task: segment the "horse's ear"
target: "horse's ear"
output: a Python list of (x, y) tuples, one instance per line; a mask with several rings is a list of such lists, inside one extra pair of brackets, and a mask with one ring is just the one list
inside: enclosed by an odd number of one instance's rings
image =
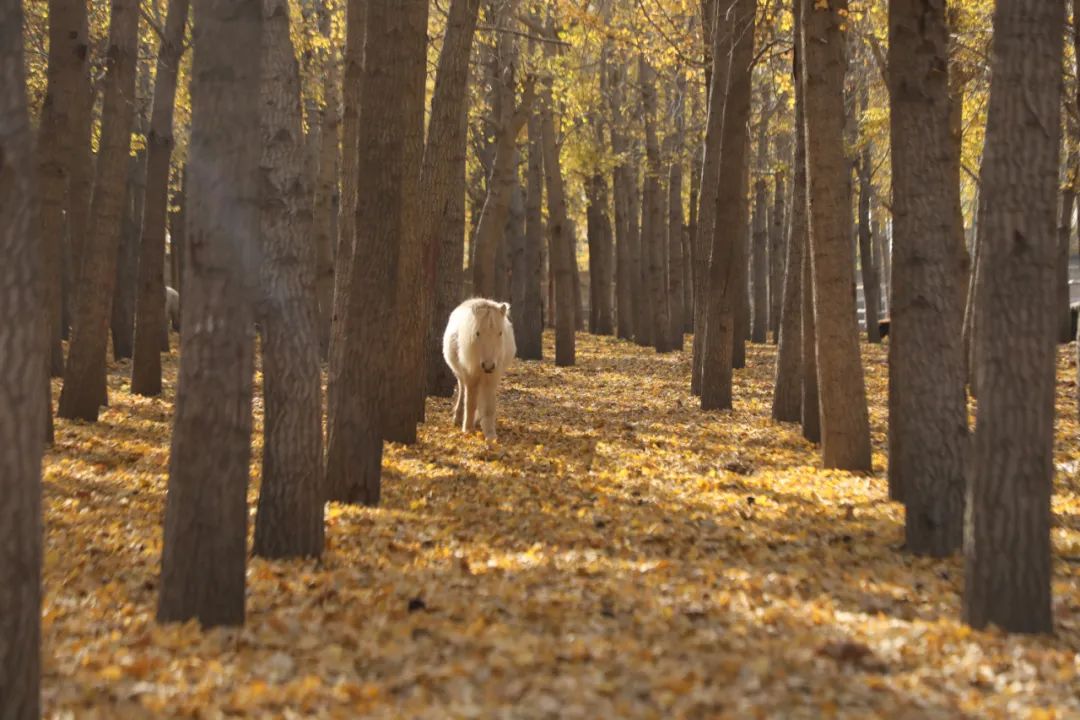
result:
[(503, 316), (508, 316), (510, 308), (509, 303), (500, 303), (499, 308)]

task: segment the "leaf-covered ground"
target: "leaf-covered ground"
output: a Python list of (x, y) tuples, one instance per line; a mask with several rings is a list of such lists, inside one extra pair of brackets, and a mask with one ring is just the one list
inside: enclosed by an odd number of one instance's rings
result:
[(769, 421), (773, 347), (751, 346), (748, 370), (738, 371), (734, 413), (701, 414), (688, 392), (688, 355), (661, 355), (621, 342), (578, 335), (578, 367), (559, 370), (547, 362), (516, 364), (503, 394), (497, 445), (451, 428), (449, 400), (431, 399), (418, 446), (390, 446), (385, 462), (384, 503), (378, 510), (329, 506), (327, 548), (321, 562), (249, 562), (246, 627), (203, 632), (195, 625), (159, 627), (154, 622), (176, 357), (167, 362), (168, 390), (163, 400), (131, 396), (124, 364), (110, 369), (111, 405), (97, 426), (60, 422), (56, 447), (46, 456), (45, 701), (48, 714), (64, 717), (266, 717), (557, 718), (1080, 717), (1080, 498), (1074, 368), (1062, 349), (1054, 517), (1056, 637), (1029, 638), (971, 631), (959, 622), (962, 562), (916, 559), (902, 552), (902, 512), (884, 493), (886, 371), (881, 348), (865, 348), (875, 448), (873, 478), (821, 470), (817, 454), (794, 427)]

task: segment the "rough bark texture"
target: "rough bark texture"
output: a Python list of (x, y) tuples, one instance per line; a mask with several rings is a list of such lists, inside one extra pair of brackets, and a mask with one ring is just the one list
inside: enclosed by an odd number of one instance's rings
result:
[(1069, 261), (1072, 232), (1072, 218), (1077, 196), (1077, 156), (1075, 151), (1068, 154), (1066, 165), (1066, 177), (1061, 193), (1056, 264), (1056, 279), (1055, 312), (1057, 319), (1057, 338), (1059, 343), (1069, 343), (1073, 338), (1071, 316), (1071, 305), (1069, 285)]
[[(772, 342), (778, 344), (784, 297), (785, 257), (788, 252), (785, 234), (787, 228), (786, 207), (786, 185), (785, 170), (779, 169), (774, 172), (774, 200), (769, 216), (769, 248), (768, 252), (769, 294), (769, 326)], [(787, 150), (790, 146), (786, 144), (784, 150), (777, 149), (780, 160), (786, 163), (789, 156)]]
[(81, 74), (85, 74), (88, 51), (86, 29), (86, 3), (82, 0), (52, 0), (49, 4), (49, 48), (46, 95), (41, 111), (37, 148), (38, 206), (36, 228), (42, 247), (43, 301), (48, 312), (47, 321), (50, 345), (49, 372), (54, 377), (62, 376), (64, 360), (60, 340), (63, 334), (62, 317), (64, 256), (69, 249), (67, 220), (65, 212), (76, 151), (86, 152), (75, 124), (75, 97), (79, 91)]
[(355, 247), (359, 145), (359, 120), (366, 25), (367, 0), (349, 0), (346, 4), (346, 32), (344, 58), (341, 177), (341, 198), (338, 228), (338, 239), (335, 257), (333, 307), (327, 376), (327, 429), (334, 424), (337, 411), (337, 401), (341, 394), (337, 389), (344, 363), (345, 329)]
[(727, 90), (727, 62), (716, 62), (714, 50), (720, 47), (722, 28), (717, 20), (719, 0), (703, 0), (703, 43), (708, 104), (698, 199), (697, 224), (694, 236), (694, 334), (692, 346), (692, 369), (691, 390), (693, 394), (700, 395), (706, 319), (706, 302), (708, 282), (708, 265), (713, 241), (722, 139), (724, 102)]
[(609, 101), (611, 114), (610, 139), (612, 151), (619, 160), (619, 164), (614, 168), (612, 185), (613, 189), (615, 221), (615, 307), (617, 336), (621, 339), (632, 340), (634, 333), (633, 291), (631, 278), (630, 232), (631, 228), (629, 180), (625, 158), (627, 143), (624, 130), (623, 104), (624, 100), (625, 68), (621, 63), (609, 67), (610, 81)]
[(684, 329), (685, 301), (684, 291), (685, 271), (684, 243), (685, 229), (683, 211), (683, 169), (681, 159), (684, 141), (685, 114), (683, 109), (686, 95), (685, 78), (680, 71), (675, 80), (676, 91), (674, 115), (674, 131), (671, 137), (671, 146), (669, 152), (671, 159), (668, 176), (667, 261), (667, 300), (669, 324), (669, 349), (682, 350), (684, 343), (683, 333)]
[(827, 8), (804, 4), (802, 32), (803, 72), (807, 159), (808, 212), (817, 353), (817, 369), (821, 408), (822, 450), (824, 467), (861, 471), (872, 469), (868, 414), (856, 319), (852, 255), (850, 167), (844, 153), (844, 78), (846, 67), (844, 32), (847, 0), (831, 0)]
[[(881, 342), (879, 322), (880, 296), (880, 282), (878, 276), (876, 255), (873, 251), (874, 240), (871, 225), (871, 158), (872, 142), (867, 140), (858, 163), (859, 194), (858, 199), (858, 241), (859, 257), (864, 295), (864, 314), (868, 342), (876, 344)], [(867, 95), (864, 88), (862, 96), (864, 103)]]
[(645, 210), (645, 199), (639, 183), (638, 157), (633, 157), (626, 167), (628, 202), (628, 233), (629, 283), (633, 316), (634, 340), (637, 345), (650, 346), (650, 337), (651, 323), (648, 312), (649, 306), (646, 295), (647, 286), (642, 282), (643, 248), (642, 240), (648, 233), (648, 214)]
[[(147, 155), (138, 286), (131, 387), (134, 393), (150, 396), (161, 394), (161, 328), (165, 325), (164, 288), (163, 276), (170, 162), (174, 143), (173, 122), (177, 81), (183, 49), (184, 32), (189, 11), (189, 0), (170, 0), (161, 48), (158, 56), (149, 132), (147, 136)], [(174, 288), (180, 290), (178, 281), (174, 278)]]
[(390, 321), (394, 330), (385, 361), (386, 400), (383, 404), (383, 436), (386, 440), (413, 444), (416, 440), (416, 426), (423, 416), (424, 398), (423, 350), (427, 332), (419, 307), (424, 289), (424, 252), (421, 214), (426, 198), (421, 201), (420, 186), (424, 154), (424, 136), (428, 10), (429, 0), (408, 0), (398, 3), (399, 12), (404, 16), (406, 46), (401, 49), (404, 64), (400, 77), (404, 101), (403, 118), (405, 125), (402, 186), (403, 194), (401, 229), (398, 239), (398, 260), (392, 283), (393, 310)]
[[(146, 150), (141, 150), (128, 161), (128, 175), (116, 270), (116, 281), (111, 311), (111, 332), (114, 360), (132, 358), (133, 349), (139, 255), (145, 190)], [(136, 126), (136, 132), (146, 132), (141, 128)]]
[[(945, 0), (892, 0), (889, 9), (890, 45), (888, 67), (891, 102), (891, 125), (893, 221), (893, 295), (889, 334), (889, 480), (891, 494), (906, 502), (906, 548), (919, 555), (946, 556), (961, 548), (962, 539), (965, 465), (968, 437), (962, 334), (962, 309), (956, 305), (962, 296), (954, 244), (953, 205), (959, 202), (959, 186), (938, 168), (955, 150), (949, 127), (948, 31)], [(869, 237), (862, 238), (861, 226), (869, 221), (868, 198), (864, 209), (860, 192), (860, 251), (869, 246)]]
[[(568, 220), (565, 193), (556, 138), (555, 113), (552, 94), (553, 79), (547, 76), (543, 83), (541, 103), (541, 132), (543, 159), (548, 207), (548, 229), (551, 265), (555, 288), (555, 361), (557, 366), (571, 366), (575, 364), (575, 353), (576, 307), (574, 292), (574, 278), (577, 273), (576, 258), (573, 254), (571, 238), (572, 228)], [(551, 55), (555, 52), (548, 42), (545, 46), (545, 55)]]
[(189, 161), (191, 206), (181, 329), (181, 356), (166, 506), (158, 620), (164, 622), (198, 619), (203, 626), (240, 625), (244, 621), (247, 520), (246, 496), (251, 452), (253, 362), (254, 358), (253, 316), (259, 235), (258, 192), (259, 144), (251, 142), (251, 130), (259, 125), (261, 11), (260, 0), (194, 0), (195, 29), (192, 74), (192, 123)]
[(111, 6), (110, 34), (100, 141), (92, 203), (90, 233), (84, 248), (75, 307), (73, 328), (58, 415), (70, 419), (97, 420), (99, 408), (105, 401), (106, 349), (112, 297), (115, 285), (117, 259), (126, 192), (126, 183), (134, 105), (137, 48), (138, 8), (134, 0), (114, 0)]
[(990, 68), (992, 76), (981, 178), (980, 228), (984, 266), (978, 296), (979, 396), (964, 536), (965, 560), (964, 620), (978, 629), (992, 623), (1009, 632), (1052, 632), (1050, 506), (1053, 472), (1055, 357), (1053, 304), (1057, 193), (1061, 123), (1063, 3), (1040, 0), (998, 0), (994, 16), (994, 40)]
[(591, 177), (588, 185), (587, 232), (589, 248), (590, 303), (589, 312), (589, 331), (594, 334), (609, 335), (614, 331), (612, 282), (613, 278), (613, 234), (608, 206), (608, 190), (605, 176), (598, 172)]
[(96, 94), (91, 78), (88, 20), (88, 3), (79, 2), (72, 10), (71, 21), (67, 28), (70, 51), (74, 53), (73, 69), (69, 78), (71, 91), (65, 91), (64, 96), (69, 103), (71, 128), (70, 176), (68, 184), (67, 209), (68, 244), (65, 260), (64, 277), (67, 312), (73, 323), (84, 249), (90, 234), (91, 197), (95, 184), (95, 160), (92, 148), (92, 139), (94, 124), (94, 106)]
[(766, 343), (769, 324), (768, 257), (767, 189), (765, 179), (759, 178), (755, 184), (752, 245), (751, 252), (752, 323), (751, 330), (751, 340), (756, 343)]
[(379, 102), (361, 102), (358, 142), (360, 153), (357, 178), (356, 235), (347, 311), (344, 322), (344, 356), (337, 391), (337, 411), (329, 428), (326, 491), (330, 500), (378, 505), (380, 495), (382, 447), (382, 411), (385, 397), (387, 350), (383, 345), (392, 321), (394, 282), (396, 276), (398, 243), (402, 234), (405, 184), (403, 158), (406, 142), (409, 102), (406, 96), (410, 24), (396, 2), (389, 0), (368, 0), (364, 68), (362, 75), (361, 98), (379, 98)]
[[(739, 293), (745, 295), (745, 256), (741, 252), (742, 237), (747, 227), (746, 181), (748, 160), (746, 122), (750, 111), (751, 89), (751, 70), (756, 0), (736, 0), (729, 15), (719, 21), (714, 57), (720, 62), (730, 56), (730, 73), (723, 113), (721, 145), (723, 149), (718, 166), (719, 179), (715, 196), (714, 230), (711, 234), (711, 251), (709, 255), (705, 318), (705, 334), (702, 358), (701, 405), (704, 410), (732, 408), (732, 373), (735, 346), (743, 342), (736, 335), (736, 316), (740, 304)], [(709, 112), (721, 110), (713, 101)], [(714, 84), (720, 72), (714, 67)]]
[(286, 0), (263, 0), (261, 95), (260, 229), (262, 248), (259, 272), (261, 281), (256, 315), (260, 322), (264, 408), (264, 433), (262, 475), (254, 535), (253, 553), (267, 558), (320, 556), (324, 542), (321, 402), (318, 310), (316, 292), (315, 246), (310, 241), (313, 223), (310, 189), (306, 181), (299, 67), (290, 36), (289, 6)]
[(23, 58), (23, 27), (22, 4), (17, 0), (0, 1), (0, 449), (0, 603), (0, 716), (14, 720), (32, 720), (40, 717), (40, 642), (42, 542), (41, 463), (48, 408), (42, 400), (41, 389), (47, 382), (47, 320), (53, 317), (56, 309), (43, 307), (42, 249), (37, 242), (34, 213), (34, 143), (28, 115)]
[(544, 178), (540, 114), (533, 112), (528, 119), (528, 152), (526, 170), (525, 241), (523, 265), (525, 269), (523, 301), (521, 307), (512, 307), (512, 312), (518, 356), (527, 360), (542, 360), (543, 309), (541, 279), (543, 272), (544, 230), (542, 212)]
[[(479, 4), (478, 0), (454, 0), (450, 6), (446, 32), (440, 53), (422, 168), (420, 196), (423, 200), (421, 207), (422, 280), (420, 302), (420, 325), (427, 341), (427, 349), (421, 346), (411, 358), (416, 364), (411, 370), (421, 391), (418, 401), (422, 410), (425, 391), (439, 395), (451, 393), (455, 382), (441, 356), (441, 337), (450, 313), (460, 300), (461, 270), (463, 251), (465, 187), (464, 178), (467, 147), (467, 125), (463, 120), (467, 111), (469, 76), (468, 62), (475, 33)], [(444, 377), (431, 377), (436, 366)]]
[[(790, 224), (788, 230), (786, 261), (784, 265), (783, 300), (779, 332), (772, 415), (778, 421), (798, 422), (802, 419), (804, 364), (803, 278), (808, 274), (803, 266), (807, 263), (804, 252), (808, 243), (806, 219), (807, 208), (806, 185), (805, 134), (801, 80), (801, 54), (796, 41), (793, 56), (793, 71), (795, 90), (795, 104), (794, 115), (795, 141)], [(801, 29), (800, 0), (795, 0), (795, 38)]]
[(333, 44), (331, 28), (331, 9), (325, 1), (318, 6), (320, 33), (327, 44), (323, 59), (323, 88), (324, 106), (321, 110), (318, 155), (318, 171), (314, 188), (313, 235), (316, 252), (315, 282), (318, 311), (318, 339), (322, 356), (328, 358), (333, 307), (334, 277), (334, 260), (340, 199), (338, 180), (340, 172), (339, 148), (341, 124), (341, 100), (339, 80), (340, 68)]
[(657, 97), (655, 85), (656, 72), (642, 55), (639, 60), (639, 81), (641, 85), (647, 167), (646, 171), (644, 193), (644, 211), (648, 216), (647, 232), (642, 234), (643, 281), (648, 293), (649, 317), (650, 326), (649, 337), (654, 348), (659, 352), (666, 352), (671, 349), (670, 324), (667, 303), (666, 283), (667, 279), (664, 260), (668, 221), (665, 215), (666, 200), (661, 183), (662, 168), (660, 147), (656, 127)]

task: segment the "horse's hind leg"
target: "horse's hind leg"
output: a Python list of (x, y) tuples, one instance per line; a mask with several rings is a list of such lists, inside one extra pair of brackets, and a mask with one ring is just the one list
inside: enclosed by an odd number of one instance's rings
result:
[(464, 384), (458, 379), (455, 395), (455, 400), (453, 412), (454, 425), (458, 427), (462, 426), (465, 407), (464, 396)]

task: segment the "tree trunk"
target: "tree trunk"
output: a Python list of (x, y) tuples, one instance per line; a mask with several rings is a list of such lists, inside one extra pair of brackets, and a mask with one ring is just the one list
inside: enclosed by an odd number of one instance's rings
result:
[[(698, 280), (698, 259), (696, 250), (698, 231), (698, 208), (702, 167), (702, 153), (700, 147), (692, 152), (690, 170), (689, 218), (684, 231), (683, 270), (683, 314), (684, 318), (683, 333), (694, 333), (695, 295), (695, 287)], [(691, 113), (696, 116), (696, 110)]]
[(393, 305), (386, 300), (394, 296), (398, 244), (402, 235), (406, 177), (403, 161), (408, 132), (411, 60), (408, 56), (415, 39), (407, 36), (416, 29), (396, 2), (389, 0), (368, 0), (364, 67), (362, 78), (358, 144), (360, 151), (357, 177), (356, 238), (344, 333), (342, 373), (337, 386), (337, 411), (329, 431), (326, 491), (330, 500), (377, 505), (380, 497), (383, 409), (389, 398), (384, 389), (388, 378), (386, 338), (393, 322)]
[(542, 215), (543, 189), (544, 181), (540, 115), (535, 112), (530, 114), (528, 122), (528, 153), (526, 169), (525, 241), (524, 254), (523, 300), (521, 306), (513, 309), (516, 342), (519, 357), (528, 360), (542, 360), (543, 310), (541, 280), (543, 269), (543, 240), (544, 231)]
[(1061, 193), (1056, 264), (1056, 289), (1055, 304), (1057, 320), (1057, 338), (1059, 343), (1067, 343), (1074, 339), (1071, 318), (1071, 303), (1069, 283), (1069, 267), (1072, 230), (1072, 219), (1077, 193), (1076, 179), (1077, 173), (1077, 153), (1073, 151), (1068, 154), (1066, 165), (1066, 176), (1064, 186)]
[(634, 336), (634, 316), (631, 271), (630, 233), (632, 221), (630, 217), (630, 183), (625, 156), (627, 148), (627, 141), (624, 131), (623, 105), (626, 80), (625, 67), (621, 65), (613, 65), (608, 71), (611, 77), (610, 82), (609, 102), (611, 115), (610, 141), (613, 154), (620, 160), (613, 170), (613, 189), (615, 220), (615, 252), (616, 332), (619, 339), (632, 340)]
[(383, 437), (387, 440), (409, 444), (417, 442), (417, 423), (422, 419), (425, 396), (423, 361), (427, 329), (418, 307), (424, 292), (424, 250), (421, 225), (422, 204), (420, 186), (424, 157), (425, 96), (427, 72), (427, 33), (429, 0), (409, 0), (397, 3), (404, 16), (407, 47), (402, 48), (405, 65), (401, 74), (405, 127), (402, 187), (403, 196), (401, 230), (398, 240), (397, 266), (392, 281), (394, 304), (390, 321), (394, 330), (385, 361), (386, 375), (383, 406)]
[(0, 494), (0, 629), (0, 715), (15, 720), (40, 718), (42, 547), (41, 465), (48, 410), (39, 391), (27, 391), (48, 385), (47, 350), (52, 333), (46, 321), (58, 316), (56, 307), (44, 307), (43, 251), (36, 236), (34, 197), (34, 142), (28, 115), (23, 58), (23, 29), (22, 4), (16, 0), (0, 2), (0, 287), (0, 398)]
[[(787, 220), (785, 213), (786, 191), (785, 170), (779, 169), (774, 172), (774, 201), (769, 217), (768, 283), (769, 287), (769, 327), (773, 344), (778, 344), (784, 299), (785, 258), (788, 252), (785, 240)], [(778, 148), (778, 154), (781, 162), (787, 162), (789, 155), (786, 149), (791, 146), (785, 141), (784, 149)]]
[[(162, 389), (161, 366), (161, 328), (166, 326), (163, 273), (171, 155), (174, 144), (173, 122), (177, 82), (190, 0), (170, 0), (161, 48), (158, 56), (149, 132), (147, 136), (147, 154), (142, 228), (131, 384), (132, 392), (147, 396), (159, 395)], [(174, 287), (179, 288), (179, 280), (174, 278)]]
[(698, 201), (697, 227), (694, 239), (694, 335), (692, 345), (692, 369), (691, 392), (700, 396), (706, 320), (707, 289), (709, 280), (708, 268), (714, 237), (725, 100), (727, 92), (728, 65), (726, 56), (717, 55), (714, 50), (720, 47), (721, 37), (726, 32), (718, 20), (718, 0), (703, 0), (703, 48), (706, 59), (705, 70), (707, 81), (708, 104)]
[[(891, 102), (892, 186), (894, 234), (893, 297), (889, 333), (889, 493), (906, 504), (906, 548), (916, 554), (943, 557), (962, 546), (966, 456), (968, 435), (962, 339), (962, 309), (956, 306), (962, 294), (956, 259), (953, 205), (959, 203), (959, 185), (938, 170), (941, 162), (955, 151), (950, 129), (949, 76), (940, 69), (947, 66), (949, 33), (944, 0), (927, 4), (920, 0), (892, 0), (889, 9), (890, 45), (888, 67)], [(860, 217), (869, 216), (868, 201), (860, 201)], [(870, 240), (860, 238), (860, 248)]]
[(287, 0), (263, 0), (261, 91), (260, 232), (262, 239), (259, 301), (255, 313), (260, 320), (264, 407), (263, 473), (257, 508), (253, 554), (272, 558), (320, 556), (324, 543), (321, 402), (316, 264), (317, 246), (312, 244), (312, 194), (306, 180), (299, 65), (291, 42), (289, 10)]
[[(794, 124), (795, 140), (790, 225), (788, 230), (786, 262), (784, 266), (783, 303), (780, 321), (772, 416), (777, 421), (797, 422), (803, 418), (804, 389), (808, 393), (813, 389), (813, 397), (806, 398), (816, 402), (816, 385), (812, 388), (803, 379), (808, 376), (804, 366), (807, 355), (812, 355), (812, 341), (807, 354), (804, 344), (804, 328), (812, 330), (812, 312), (808, 323), (804, 315), (804, 294), (810, 296), (803, 284), (804, 279), (810, 276), (804, 251), (808, 245), (807, 226), (805, 131), (801, 77), (801, 53), (797, 41), (794, 47), (792, 66), (795, 90)], [(796, 40), (801, 30), (801, 0), (795, 0), (794, 15)]]
[(751, 285), (753, 294), (751, 340), (756, 343), (765, 343), (767, 340), (769, 321), (768, 264), (768, 253), (767, 188), (765, 178), (759, 178), (755, 184), (752, 246), (751, 247)]
[(61, 344), (63, 309), (64, 261), (65, 253), (70, 250), (68, 217), (65, 216), (77, 153), (89, 151), (76, 123), (77, 113), (74, 109), (80, 89), (80, 77), (87, 72), (87, 11), (85, 0), (52, 0), (49, 4), (49, 48), (46, 95), (41, 111), (37, 148), (38, 207), (36, 229), (42, 245), (42, 262), (43, 300), (48, 311), (47, 322), (50, 347), (49, 367), (52, 377), (63, 376), (64, 360)]
[(612, 335), (614, 330), (612, 301), (613, 297), (612, 285), (613, 273), (612, 263), (613, 251), (613, 236), (608, 207), (608, 190), (605, 176), (599, 172), (595, 172), (589, 182), (588, 227), (590, 294), (590, 314), (589, 329), (591, 333), (601, 335)]
[(817, 369), (821, 408), (822, 450), (824, 467), (860, 471), (871, 470), (871, 453), (867, 404), (856, 322), (852, 253), (850, 168), (844, 151), (844, 77), (846, 68), (844, 31), (847, 0), (836, 0), (828, 7), (804, 6), (801, 49), (806, 67), (801, 79), (804, 85), (810, 239), (817, 355)]
[(131, 358), (133, 351), (138, 265), (145, 191), (146, 151), (142, 150), (129, 160), (125, 202), (116, 270), (116, 281), (111, 316), (111, 333), (113, 344), (113, 357), (117, 360)]
[(207, 0), (196, 0), (193, 9), (198, 28), (194, 36), (191, 97), (193, 107), (190, 158), (191, 243), (185, 277), (181, 342), (182, 348), (166, 505), (158, 622), (182, 622), (195, 618), (204, 626), (240, 625), (244, 622), (247, 520), (246, 494), (250, 470), (254, 350), (253, 321), (259, 235), (259, 145), (249, 141), (252, 129), (259, 125), (260, 47), (262, 23), (260, 1), (250, 0), (223, 5)]
[(880, 295), (880, 285), (876, 264), (876, 255), (872, 250), (874, 240), (870, 224), (871, 210), (871, 141), (867, 140), (858, 163), (859, 185), (858, 210), (858, 245), (864, 297), (864, 316), (868, 342), (875, 344), (881, 343), (879, 321)]
[[(543, 82), (541, 109), (541, 131), (543, 160), (548, 202), (548, 226), (551, 268), (553, 272), (555, 289), (555, 339), (556, 365), (563, 367), (575, 365), (575, 354), (576, 306), (574, 294), (574, 276), (577, 272), (576, 259), (573, 255), (571, 236), (572, 230), (567, 215), (566, 201), (557, 145), (552, 89), (553, 80), (549, 75)], [(544, 51), (546, 56), (554, 54), (550, 44), (546, 42)]]
[(980, 225), (983, 269), (978, 296), (979, 396), (965, 527), (964, 620), (977, 629), (993, 623), (1007, 632), (1052, 632), (1050, 510), (1053, 473), (1055, 358), (1053, 303), (1056, 244), (1055, 223), (1061, 125), (1063, 3), (1040, 0), (998, 0), (994, 15), (994, 40), (990, 68), (992, 78), (981, 179)]
[(421, 391), (418, 402), (422, 411), (425, 392), (450, 395), (456, 383), (441, 355), (441, 337), (450, 313), (460, 301), (463, 251), (465, 186), (464, 179), (467, 148), (467, 105), (469, 78), (469, 59), (474, 38), (479, 8), (479, 0), (454, 0), (451, 5), (437, 71), (421, 177), (422, 291), (420, 305), (420, 324), (426, 336), (428, 351), (421, 345), (412, 357), (417, 364), (412, 371)]
[(314, 190), (314, 212), (313, 233), (316, 252), (315, 282), (318, 316), (317, 333), (321, 356), (328, 359), (333, 308), (335, 246), (337, 242), (336, 226), (340, 205), (340, 196), (338, 182), (340, 171), (339, 147), (341, 126), (341, 101), (339, 81), (340, 69), (334, 47), (331, 25), (331, 9), (326, 2), (321, 2), (318, 9), (320, 34), (327, 47), (324, 51), (323, 89), (324, 105), (321, 114), (318, 155), (318, 173)]
[[(737, 315), (746, 290), (746, 257), (741, 251), (747, 224), (746, 182), (748, 161), (746, 124), (750, 109), (751, 91), (751, 68), (756, 8), (756, 0), (735, 0), (729, 19), (719, 20), (714, 56), (718, 63), (730, 59), (729, 81), (723, 111), (721, 145), (723, 149), (718, 166), (719, 178), (715, 195), (714, 231), (711, 235), (712, 245), (708, 265), (704, 344), (702, 358), (701, 405), (704, 410), (733, 408), (732, 375), (735, 347), (743, 342), (737, 335)], [(714, 84), (721, 74), (714, 66)], [(710, 111), (721, 109), (711, 102)]]
[(668, 332), (670, 349), (682, 351), (684, 343), (684, 272), (685, 260), (683, 250), (685, 230), (683, 212), (683, 181), (682, 154), (684, 142), (685, 115), (683, 110), (686, 99), (686, 84), (684, 75), (679, 70), (675, 80), (676, 91), (674, 115), (674, 130), (671, 140), (670, 156), (671, 162), (668, 177), (668, 201), (667, 248), (668, 271), (667, 278), (667, 303), (669, 319)]
[(646, 211), (648, 215), (648, 231), (642, 235), (642, 257), (645, 264), (643, 278), (649, 297), (650, 340), (657, 352), (668, 352), (670, 348), (670, 323), (667, 305), (666, 274), (664, 259), (664, 249), (667, 242), (667, 219), (662, 207), (666, 205), (660, 180), (662, 171), (659, 143), (656, 130), (656, 111), (657, 101), (655, 85), (656, 72), (641, 54), (639, 58), (639, 80), (642, 90), (642, 114), (644, 122), (647, 165), (644, 194)]
[(93, 145), (95, 90), (91, 77), (91, 57), (87, 9), (88, 3), (78, 2), (71, 10), (70, 23), (63, 29), (68, 33), (65, 45), (74, 54), (73, 67), (69, 79), (71, 89), (63, 94), (70, 105), (71, 138), (70, 173), (66, 208), (68, 236), (64, 277), (68, 307), (66, 311), (73, 326), (75, 321), (75, 309), (84, 259), (84, 250), (91, 232), (91, 197), (94, 191), (96, 166)]
[(645, 195), (645, 182), (639, 188), (638, 175), (638, 165), (636, 157), (628, 167), (629, 210), (629, 234), (630, 277), (631, 293), (634, 316), (634, 341), (639, 346), (651, 346), (651, 322), (648, 299), (646, 295), (648, 286), (643, 280), (643, 269), (646, 265), (645, 251), (647, 244), (649, 220), (648, 205)]
[(356, 235), (356, 218), (359, 152), (359, 115), (361, 108), (361, 88), (366, 30), (367, 0), (349, 0), (346, 4), (346, 29), (344, 63), (341, 174), (341, 198), (335, 259), (330, 342), (327, 375), (327, 432), (336, 422), (338, 398), (342, 395), (338, 388), (345, 360), (345, 328), (352, 276)]
[(74, 322), (58, 415), (70, 419), (97, 420), (99, 408), (105, 401), (106, 345), (126, 192), (126, 182), (134, 107), (138, 30), (138, 8), (134, 0), (112, 0), (107, 72), (105, 76), (100, 145), (92, 203), (92, 220), (90, 233), (84, 249), (75, 307)]
[[(748, 206), (743, 213), (743, 223), (739, 227), (736, 236), (735, 256), (734, 260), (736, 276), (735, 285), (735, 341), (733, 346), (732, 363), (733, 369), (741, 369), (746, 367), (746, 345), (750, 337), (750, 267), (751, 218)], [(747, 160), (743, 162), (744, 175), (740, 197), (747, 197), (750, 186), (750, 168), (749, 157), (750, 139), (748, 129), (745, 137)], [(749, 204), (744, 200), (744, 206)]]

